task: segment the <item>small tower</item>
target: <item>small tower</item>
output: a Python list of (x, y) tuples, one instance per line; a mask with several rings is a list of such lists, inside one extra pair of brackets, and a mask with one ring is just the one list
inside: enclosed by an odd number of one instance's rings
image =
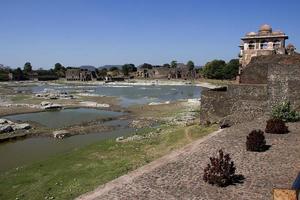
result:
[(241, 66), (239, 71), (241, 73), (244, 67), (250, 62), (252, 57), (264, 55), (281, 54), (285, 54), (285, 41), (289, 37), (284, 33), (280, 31), (273, 31), (271, 26), (266, 24), (265, 24), (260, 27), (258, 33), (254, 32), (250, 32), (245, 35), (245, 36), (241, 38), (242, 42), (240, 46), (240, 55), (239, 53), (240, 60), (240, 64)]

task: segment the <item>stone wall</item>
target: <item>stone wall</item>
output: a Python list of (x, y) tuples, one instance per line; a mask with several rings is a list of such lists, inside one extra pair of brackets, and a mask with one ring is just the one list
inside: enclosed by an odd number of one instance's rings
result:
[(269, 100), (268, 98), (269, 108), (279, 103), (286, 100), (290, 101), (292, 105), (295, 109), (300, 110), (300, 56), (288, 56), (292, 59), (285, 57), (280, 60), (276, 63), (272, 64), (268, 66), (268, 78), (267, 76), (268, 84), (268, 90)]
[(255, 57), (245, 69), (241, 77), (242, 84), (236, 84), (228, 85), (227, 91), (205, 90), (202, 92), (201, 103), (201, 110), (200, 117), (201, 123), (213, 122), (218, 122), (222, 119), (227, 118), (236, 123), (251, 120), (264, 114), (268, 114), (273, 106), (285, 100), (289, 100), (295, 109), (300, 110), (300, 55), (295, 55), (291, 56), (287, 55), (273, 55), (271, 56), (267, 56)]
[(267, 85), (242, 85), (239, 84), (235, 85), (230, 85), (227, 87), (227, 91), (216, 91), (207, 89), (202, 91), (201, 100), (201, 112), (200, 119), (202, 123), (206, 123), (208, 121), (212, 123), (218, 122), (225, 117), (236, 123), (238, 123), (247, 120), (252, 120), (256, 115), (262, 114), (266, 111), (267, 95)]

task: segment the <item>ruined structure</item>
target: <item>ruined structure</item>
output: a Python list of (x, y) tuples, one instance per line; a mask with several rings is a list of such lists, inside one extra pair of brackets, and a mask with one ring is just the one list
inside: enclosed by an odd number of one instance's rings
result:
[(238, 84), (231, 84), (226, 87), (217, 89), (206, 90), (202, 91), (201, 100), (201, 116), (200, 114), (201, 123), (212, 122), (219, 122), (225, 118), (235, 123), (251, 120), (270, 112), (272, 107), (283, 101), (290, 101), (294, 109), (299, 110), (300, 112), (300, 57), (299, 53), (294, 55), (277, 55), (261, 56), (253, 58), (244, 73), (247, 77), (248, 83)]
[(136, 73), (136, 77), (139, 78), (161, 79), (182, 79), (197, 78), (197, 74), (195, 69), (191, 70), (188, 69), (188, 66), (182, 63), (178, 63), (176, 68), (160, 67), (153, 67), (152, 69), (144, 68), (139, 68)]
[(86, 69), (74, 68), (68, 68), (66, 72), (66, 80), (69, 81), (91, 81), (93, 78), (92, 72)]
[[(270, 26), (263, 25), (258, 34), (248, 33), (249, 37), (244, 38), (244, 43), (242, 50), (240, 77), (239, 83), (229, 85), (225, 87), (221, 88), (202, 91), (201, 102), (201, 113), (200, 115), (201, 123), (205, 123), (209, 122), (213, 123), (222, 121), (223, 119), (227, 119), (234, 123), (244, 122), (271, 112), (272, 107), (284, 101), (290, 101), (293, 108), (300, 111), (300, 54), (296, 53), (294, 45), (288, 45), (285, 49), (285, 40), (287, 36), (281, 32), (274, 34)], [(251, 43), (250, 38), (255, 42)], [(265, 40), (267, 42), (261, 42)]]

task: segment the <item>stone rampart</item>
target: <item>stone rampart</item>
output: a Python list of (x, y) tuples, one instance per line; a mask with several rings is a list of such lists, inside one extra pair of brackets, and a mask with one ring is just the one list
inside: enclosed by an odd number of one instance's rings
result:
[(209, 90), (205, 90), (202, 92), (201, 103), (201, 110), (200, 117), (201, 123), (212, 122), (210, 123), (218, 122), (225, 118), (230, 120), (235, 123), (251, 120), (264, 114), (268, 114), (273, 106), (283, 101), (290, 101), (292, 105), (295, 109), (300, 110), (300, 55), (273, 55), (267, 56), (255, 57), (247, 67), (246, 67), (241, 76), (241, 84), (234, 84), (228, 85), (226, 91)]

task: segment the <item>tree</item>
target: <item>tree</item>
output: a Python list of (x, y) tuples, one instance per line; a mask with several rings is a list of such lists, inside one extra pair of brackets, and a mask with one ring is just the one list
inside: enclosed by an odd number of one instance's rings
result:
[(119, 71), (119, 68), (114, 66), (110, 68), (110, 69), (108, 70), (112, 72), (113, 71)]
[(171, 68), (176, 68), (177, 66), (177, 61), (174, 60), (170, 62), (172, 63), (170, 64)]
[(163, 67), (168, 68), (170, 68), (170, 64), (166, 63), (167, 64), (163, 64)]
[(233, 79), (238, 75), (239, 67), (239, 60), (237, 59), (233, 59), (229, 61), (226, 65), (226, 66), (224, 70), (224, 79)]
[(58, 77), (65, 77), (66, 68), (61, 64), (60, 63), (56, 63), (54, 66), (54, 71)]
[(206, 63), (203, 69), (203, 75), (205, 78), (216, 79), (223, 79), (224, 77), (224, 69), (226, 66), (226, 62), (222, 60), (213, 60), (213, 61)]
[(194, 62), (190, 60), (190, 61), (187, 62), (187, 66), (190, 72), (191, 71), (195, 68)]
[(24, 65), (24, 72), (27, 73), (31, 72), (32, 71), (32, 67), (30, 62), (26, 62)]
[(54, 71), (60, 71), (63, 67), (60, 63), (56, 63), (54, 67)]
[(151, 64), (145, 63), (141, 65), (140, 68), (145, 69), (152, 69), (153, 67)]
[(122, 71), (125, 76), (128, 76), (130, 72), (134, 72), (138, 70), (137, 69), (134, 64), (124, 64), (122, 67)]
[(12, 72), (15, 79), (16, 80), (24, 80), (24, 75), (22, 70), (20, 69), (22, 68), (18, 68), (14, 70), (12, 71), (14, 72)]
[(126, 64), (122, 66), (122, 71), (125, 76), (128, 76), (129, 74), (129, 66)]
[(103, 69), (99, 69), (97, 72), (98, 76), (103, 77), (105, 77), (107, 74), (107, 70), (108, 72), (107, 68), (101, 68)]

